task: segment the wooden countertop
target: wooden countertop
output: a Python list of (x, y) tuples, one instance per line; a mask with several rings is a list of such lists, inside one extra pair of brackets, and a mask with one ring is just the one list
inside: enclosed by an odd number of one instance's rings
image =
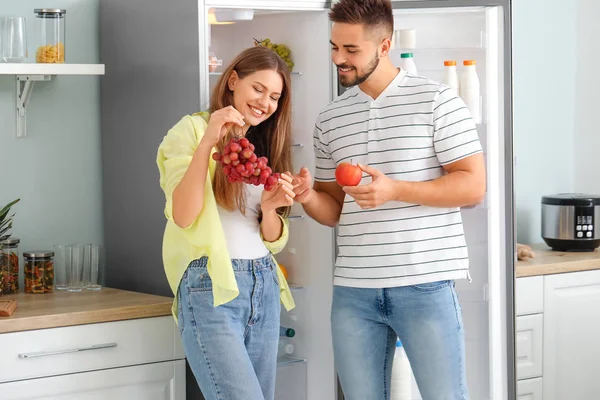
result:
[(97, 291), (91, 291), (85, 290), (78, 293), (71, 293), (64, 291), (58, 291), (46, 294), (29, 294), (21, 293), (10, 295), (3, 295), (0, 299), (16, 299), (18, 303), (16, 311), (9, 317), (0, 317), (0, 333), (4, 333), (58, 327), (152, 317), (171, 315), (172, 298), (107, 288)]
[(519, 260), (516, 265), (516, 277), (523, 277), (565, 273), (592, 270), (600, 270), (600, 251), (596, 250), (592, 252), (567, 252), (553, 251), (544, 244), (531, 246), (536, 255), (534, 259)]

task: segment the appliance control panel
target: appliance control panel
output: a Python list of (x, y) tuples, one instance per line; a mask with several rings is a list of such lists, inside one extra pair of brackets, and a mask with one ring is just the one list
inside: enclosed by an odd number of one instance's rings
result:
[(594, 218), (594, 207), (575, 207), (575, 239), (594, 239), (594, 227), (595, 223)]

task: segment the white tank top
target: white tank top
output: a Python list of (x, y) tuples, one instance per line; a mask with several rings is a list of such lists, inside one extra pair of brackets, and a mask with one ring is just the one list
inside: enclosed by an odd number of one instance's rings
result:
[(218, 206), (218, 210), (226, 240), (227, 246), (231, 259), (256, 259), (261, 258), (269, 254), (269, 251), (264, 244), (260, 235), (260, 226), (258, 220), (261, 195), (263, 190), (262, 186), (256, 186), (249, 184), (243, 184), (246, 191), (246, 206), (245, 217), (240, 211), (236, 209), (230, 212)]

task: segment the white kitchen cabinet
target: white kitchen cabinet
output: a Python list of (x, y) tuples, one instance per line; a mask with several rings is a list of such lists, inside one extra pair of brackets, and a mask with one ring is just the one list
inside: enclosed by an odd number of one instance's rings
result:
[(4, 359), (9, 361), (0, 364), (0, 383), (28, 379), (96, 370), (175, 360), (185, 358), (180, 343), (180, 335), (171, 316), (159, 317), (91, 324), (8, 333), (0, 335)]
[(34, 329), (0, 334), (3, 356), (0, 365), (0, 400), (107, 400), (186, 400), (186, 381), (185, 360), (180, 335), (171, 315), (146, 318), (134, 318), (126, 320), (85, 324), (44, 329)]
[(185, 400), (185, 360), (174, 361), (159, 363), (65, 375), (0, 384), (0, 395), (3, 400), (40, 400), (44, 399), (61, 400), (131, 400), (135, 399), (146, 400)]
[(541, 377), (543, 368), (543, 314), (537, 314), (535, 315), (519, 316), (516, 320), (516, 345), (517, 379), (524, 379)]
[(517, 386), (517, 400), (543, 400), (543, 382), (542, 378), (536, 378), (534, 379), (519, 380)]
[(516, 339), (518, 394), (518, 400), (541, 400), (543, 395), (543, 400), (586, 400), (597, 399), (600, 392), (600, 380), (597, 376), (597, 366), (600, 359), (600, 347), (597, 342), (600, 335), (600, 270), (569, 272), (518, 278), (516, 284)]
[(534, 277), (517, 278), (516, 283), (516, 291), (517, 295), (515, 300), (516, 306), (516, 314), (517, 316), (534, 314), (542, 312), (544, 304), (543, 291), (544, 276), (536, 276)]
[(600, 270), (552, 275), (545, 276), (544, 291), (545, 295), (544, 314), (544, 400), (584, 400), (599, 399), (600, 381), (598, 377), (598, 360), (600, 360), (600, 347), (597, 342), (600, 335)]

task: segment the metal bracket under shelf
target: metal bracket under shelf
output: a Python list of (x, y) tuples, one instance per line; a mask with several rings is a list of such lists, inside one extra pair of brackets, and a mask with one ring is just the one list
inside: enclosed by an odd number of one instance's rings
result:
[(26, 137), (26, 115), (27, 107), (35, 82), (42, 81), (51, 81), (51, 75), (17, 75), (16, 80), (16, 84), (17, 88), (16, 95), (17, 129), (16, 136), (20, 138)]

